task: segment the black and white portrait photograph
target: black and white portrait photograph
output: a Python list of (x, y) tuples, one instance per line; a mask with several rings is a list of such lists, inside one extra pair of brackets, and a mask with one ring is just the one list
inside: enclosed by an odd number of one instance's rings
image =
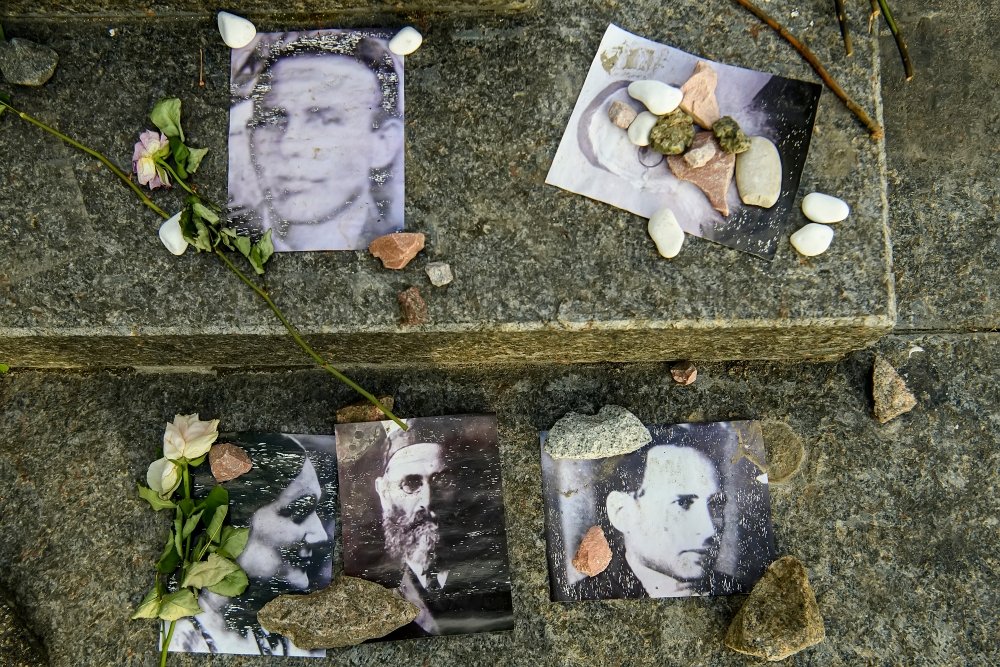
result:
[(248, 46), (232, 50), (229, 146), (229, 185), (228, 216), (232, 225), (257, 235), (271, 229), (275, 251), (340, 250), (364, 250), (373, 238), (403, 229), (404, 193), (403, 144), (403, 59), (388, 50), (389, 32), (326, 29), (313, 31), (258, 34)]
[[(715, 62), (637, 36), (611, 24), (602, 39), (547, 176), (546, 183), (628, 211), (647, 219), (668, 205), (684, 231), (769, 260), (773, 258), (781, 232), (791, 210), (809, 147), (821, 86)], [(648, 147), (639, 147), (630, 141), (627, 132), (609, 120), (609, 107), (618, 101), (639, 112), (645, 108), (629, 96), (628, 87), (633, 81), (654, 80), (679, 88), (691, 77), (700, 61), (709, 65), (717, 75), (715, 94), (720, 116), (731, 116), (748, 136), (762, 136), (774, 143), (781, 159), (783, 176), (778, 200), (770, 209), (742, 204), (734, 178), (723, 200), (729, 215), (723, 215), (694, 183), (676, 178), (666, 156)]]
[[(323, 657), (326, 651), (300, 649), (283, 636), (265, 631), (257, 621), (257, 612), (269, 601), (282, 594), (312, 592), (326, 587), (331, 581), (334, 549), (337, 488), (335, 442), (332, 436), (243, 433), (221, 435), (219, 441), (236, 444), (248, 454), (252, 463), (250, 471), (221, 484), (229, 493), (229, 520), (234, 527), (250, 529), (246, 547), (236, 560), (246, 573), (249, 583), (243, 594), (233, 597), (223, 597), (203, 588), (198, 601), (203, 613), (178, 621), (168, 649), (175, 652)], [(207, 470), (194, 477), (195, 496), (202, 496), (216, 484)], [(163, 623), (161, 640), (166, 636), (168, 624)]]
[[(590, 460), (554, 459), (545, 451), (542, 433), (542, 464), (551, 596), (556, 601), (632, 598), (661, 598), (748, 593), (775, 557), (767, 476), (758, 465), (766, 465), (763, 441), (758, 422), (738, 421), (651, 426), (652, 443), (627, 455)], [(584, 574), (572, 564), (585, 535), (596, 527), (603, 533), (611, 552), (610, 562), (603, 571)]]
[(496, 422), (494, 415), (463, 415), (406, 419), (407, 431), (390, 421), (340, 425), (336, 427), (345, 574), (369, 580), (395, 590), (420, 610), (415, 621), (384, 637), (389, 640), (450, 634), (508, 630), (514, 627)]

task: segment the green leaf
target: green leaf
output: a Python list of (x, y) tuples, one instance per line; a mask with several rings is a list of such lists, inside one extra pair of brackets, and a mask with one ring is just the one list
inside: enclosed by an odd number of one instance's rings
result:
[[(9, 372), (10, 368), (7, 364), (0, 363), (0, 374), (3, 374)], [(0, 109), (0, 112), (2, 112), (2, 109)]]
[(178, 508), (175, 513), (175, 518), (173, 526), (173, 535), (174, 545), (177, 553), (183, 555), (184, 551), (182, 544), (182, 522), (183, 518), (180, 509)]
[(170, 532), (167, 543), (161, 556), (157, 563), (157, 571), (163, 574), (170, 574), (175, 570), (181, 559), (180, 555), (176, 549), (173, 531)]
[(217, 594), (229, 597), (239, 595), (243, 593), (249, 584), (247, 576), (243, 570), (239, 568), (237, 570), (228, 574), (219, 582), (210, 586), (206, 586), (207, 590)]
[(188, 537), (193, 533), (196, 528), (203, 513), (204, 512), (198, 512), (188, 517), (184, 524), (182, 534), (182, 538), (186, 539)]
[(207, 252), (211, 252), (213, 248), (210, 230), (200, 218), (194, 214), (192, 217), (196, 231), (196, 233), (193, 239), (188, 239), (190, 243), (200, 250)]
[(251, 238), (244, 236), (237, 236), (234, 240), (235, 245), (238, 250), (244, 257), (248, 257), (251, 251), (252, 243)]
[(157, 492), (140, 484), (137, 484), (138, 492), (141, 498), (145, 499), (155, 511), (174, 508), (175, 504), (171, 501), (162, 499)]
[(207, 148), (190, 148), (186, 163), (186, 170), (192, 174), (196, 172), (209, 149)]
[(159, 618), (166, 621), (173, 621), (190, 616), (195, 616), (203, 611), (198, 604), (197, 598), (192, 590), (183, 587), (182, 589), (163, 597), (161, 603)]
[[(0, 93), (0, 101), (9, 104), (11, 101), (11, 95), (1, 92)], [(0, 106), (0, 117), (3, 113), (8, 108), (4, 106)]]
[(246, 546), (250, 532), (250, 528), (237, 528), (230, 526), (226, 526), (223, 530), (220, 539), (220, 555), (235, 559), (243, 552)]
[(170, 151), (174, 159), (175, 167), (178, 175), (181, 179), (185, 179), (189, 176), (186, 166), (190, 153), (190, 149), (177, 137), (170, 137), (169, 144)]
[(196, 508), (194, 501), (188, 498), (186, 498), (179, 501), (177, 505), (181, 512), (184, 517), (188, 517), (192, 515)]
[(150, 114), (150, 120), (159, 128), (162, 133), (168, 137), (179, 137), (180, 141), (184, 142), (184, 135), (181, 128), (181, 100), (177, 98), (165, 98), (155, 104)]
[(228, 575), (240, 569), (236, 563), (217, 554), (213, 553), (208, 556), (207, 560), (193, 564), (189, 569), (181, 585), (185, 588), (189, 587), (202, 588), (218, 584)]
[(195, 202), (193, 205), (194, 211), (197, 215), (211, 223), (216, 223), (220, 220), (217, 214), (206, 206), (199, 202)]
[[(208, 511), (213, 510), (222, 505), (228, 505), (229, 499), (229, 494), (225, 487), (217, 484), (211, 490), (198, 504), (198, 509), (202, 509)], [(206, 525), (211, 517), (206, 516)]]
[(260, 248), (261, 258), (261, 265), (265, 264), (270, 259), (274, 252), (274, 246), (271, 238), (272, 230), (268, 229), (256, 246)]
[(224, 505), (216, 508), (215, 512), (207, 528), (207, 535), (210, 542), (219, 542), (224, 522), (228, 512), (228, 506)]
[(189, 467), (196, 467), (200, 465), (204, 462), (207, 457), (207, 454), (193, 460), (189, 462)]
[(151, 589), (140, 603), (135, 613), (131, 617), (131, 619), (153, 619), (158, 618), (161, 607), (162, 595), (158, 589), (155, 587)]

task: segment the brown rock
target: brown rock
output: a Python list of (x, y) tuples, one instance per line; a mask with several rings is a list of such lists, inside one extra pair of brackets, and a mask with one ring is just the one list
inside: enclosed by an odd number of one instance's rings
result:
[[(681, 155), (672, 155), (667, 157), (668, 165), (676, 177), (694, 184), (706, 194), (712, 206), (724, 216), (729, 216), (727, 196), (735, 169), (736, 155), (726, 152), (716, 143), (716, 155), (702, 166), (695, 168), (690, 166)], [(716, 141), (711, 132), (698, 132), (689, 149), (698, 149), (706, 143)]]
[(720, 117), (720, 112), (715, 92), (717, 87), (718, 77), (716, 72), (707, 62), (699, 61), (696, 65), (692, 75), (681, 87), (683, 98), (680, 104), (680, 108), (693, 117), (696, 123), (706, 129), (711, 129), (713, 125)]
[(675, 382), (686, 386), (695, 382), (697, 378), (697, 369), (695, 365), (688, 361), (681, 361), (672, 365), (670, 369), (671, 375)]
[(381, 259), (384, 267), (390, 269), (402, 269), (415, 257), (418, 252), (424, 248), (425, 240), (425, 235), (421, 233), (398, 232), (385, 235), (375, 239), (368, 245), (369, 252), (375, 257)]
[(917, 403), (916, 398), (908, 389), (903, 379), (893, 367), (880, 356), (876, 356), (873, 369), (873, 385), (874, 413), (880, 423), (884, 424), (899, 416), (913, 409)]
[(577, 570), (588, 577), (592, 577), (604, 571), (610, 564), (612, 557), (611, 549), (601, 527), (595, 525), (588, 530), (584, 536), (572, 561), (572, 566)]
[(730, 625), (725, 640), (725, 645), (735, 651), (773, 661), (782, 660), (825, 639), (825, 627), (804, 566), (796, 557), (788, 556), (775, 560), (757, 583)]
[(617, 100), (612, 102), (608, 109), (608, 114), (609, 118), (613, 124), (623, 129), (627, 130), (637, 116), (637, 112), (629, 105), (623, 102)]
[[(364, 400), (348, 405), (336, 411), (336, 423), (354, 423), (380, 421), (387, 419), (385, 413), (379, 408), (368, 401)], [(378, 399), (390, 412), (393, 408), (394, 400), (392, 396), (379, 396)]]
[(401, 311), (401, 324), (406, 325), (419, 325), (428, 322), (428, 312), (427, 305), (417, 287), (411, 287), (397, 295)]
[(225, 482), (238, 478), (253, 468), (251, 457), (239, 446), (229, 443), (217, 443), (212, 446), (209, 455), (209, 460), (212, 473), (217, 482)]

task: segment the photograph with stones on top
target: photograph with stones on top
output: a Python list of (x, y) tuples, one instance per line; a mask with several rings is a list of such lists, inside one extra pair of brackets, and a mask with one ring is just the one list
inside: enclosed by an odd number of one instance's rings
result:
[(387, 640), (439, 635), (508, 630), (514, 627), (496, 419), (494, 415), (462, 415), (407, 419), (407, 432), (391, 421), (345, 424), (336, 426), (345, 575), (366, 579), (396, 590), (420, 610), (415, 621), (382, 638)]
[(231, 100), (229, 134), (229, 192), (227, 213), (231, 225), (256, 237), (271, 229), (275, 251), (362, 250), (376, 237), (403, 230), (404, 208), (403, 129), (403, 58), (388, 51), (389, 32), (327, 29), (311, 31), (258, 34), (248, 46), (231, 51)]
[[(603, 36), (547, 176), (546, 183), (625, 210), (647, 219), (662, 208), (670, 207), (684, 232), (771, 260), (792, 208), (808, 150), (821, 89), (818, 85), (718, 63), (636, 36), (611, 24)], [(633, 145), (625, 131), (609, 119), (609, 107), (618, 101), (641, 113), (646, 108), (626, 90), (632, 81), (655, 80), (680, 88), (692, 74), (699, 62), (707, 63), (717, 74), (716, 96), (720, 115), (733, 117), (748, 136), (764, 136), (776, 146), (782, 163), (782, 184), (777, 202), (770, 209), (742, 204), (734, 178), (725, 194), (727, 217), (714, 208), (705, 193), (693, 183), (677, 178), (668, 165), (668, 157), (651, 148)]]
[(632, 598), (660, 598), (748, 593), (775, 557), (764, 446), (758, 421), (734, 421), (651, 426), (652, 443), (628, 454), (597, 459), (553, 459), (544, 448), (546, 433), (541, 433), (543, 482), (546, 513), (546, 534), (551, 598), (555, 601)]
[[(241, 596), (223, 597), (204, 589), (198, 598), (202, 613), (177, 622), (168, 650), (174, 652), (323, 657), (326, 651), (301, 649), (279, 634), (269, 633), (260, 626), (256, 614), (265, 604), (280, 595), (312, 592), (325, 588), (331, 581), (335, 539), (337, 486), (335, 441), (333, 436), (268, 433), (221, 434), (218, 443), (234, 443), (249, 455), (253, 467), (235, 479), (219, 484), (228, 491), (230, 500), (228, 520), (232, 526), (250, 528), (247, 546), (236, 560), (248, 577), (249, 585)], [(211, 473), (202, 468), (192, 480), (195, 497), (204, 496), (216, 484)], [(168, 623), (162, 623), (161, 646), (168, 630)]]

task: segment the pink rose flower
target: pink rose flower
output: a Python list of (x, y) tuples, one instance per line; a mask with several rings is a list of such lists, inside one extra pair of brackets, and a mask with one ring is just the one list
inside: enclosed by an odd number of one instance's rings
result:
[(165, 135), (154, 131), (146, 131), (140, 134), (139, 141), (135, 144), (133, 158), (133, 168), (138, 178), (139, 183), (153, 189), (165, 186), (170, 187), (169, 178), (165, 170), (156, 165), (156, 159), (164, 157), (170, 154), (169, 141)]

